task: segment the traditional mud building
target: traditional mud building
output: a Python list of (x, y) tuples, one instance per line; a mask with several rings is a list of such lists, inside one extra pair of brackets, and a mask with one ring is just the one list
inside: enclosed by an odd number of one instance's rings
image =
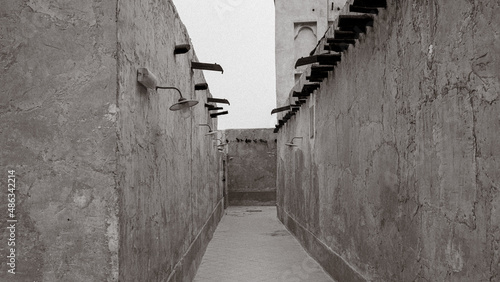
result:
[[(323, 267), (338, 281), (490, 281), (499, 280), (500, 264), (499, 242), (500, 236), (500, 102), (500, 38), (498, 34), (500, 4), (496, 1), (437, 1), (349, 0), (331, 20), (322, 10), (326, 1), (292, 1), (276, 0), (276, 43), (278, 122), (275, 130), (278, 134), (277, 202), (279, 218)], [(324, 26), (328, 17), (329, 24), (328, 31)], [(285, 146), (293, 141), (296, 146)]]

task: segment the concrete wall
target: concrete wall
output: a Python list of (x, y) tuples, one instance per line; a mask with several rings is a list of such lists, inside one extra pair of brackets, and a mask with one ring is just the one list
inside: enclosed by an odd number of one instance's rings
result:
[[(119, 140), (118, 145), (118, 158), (119, 166), (117, 170), (118, 184), (121, 188), (120, 281), (189, 281), (194, 275), (210, 237), (222, 215), (222, 191), (219, 184), (219, 155), (209, 136), (205, 136), (208, 128), (197, 126), (201, 123), (209, 123), (216, 129), (216, 120), (211, 119), (205, 106), (208, 91), (194, 91), (194, 84), (205, 82), (202, 71), (190, 69), (191, 60), (198, 61), (193, 52), (174, 56), (174, 45), (190, 43), (186, 29), (180, 20), (171, 1), (119, 1), (118, 6), (118, 68), (120, 75), (118, 83), (118, 105), (120, 112), (118, 123)], [(141, 67), (146, 67), (158, 77), (160, 86), (177, 86), (186, 98), (198, 99), (200, 103), (194, 107), (179, 111), (171, 111), (167, 109), (178, 100), (179, 96), (175, 90), (147, 90), (136, 82), (137, 69)]]
[[(1, 209), (3, 213), (0, 236), (0, 251), (1, 255), (0, 281), (116, 281), (118, 276), (118, 232), (117, 215), (118, 211), (115, 174), (116, 162), (116, 58), (116, 3), (112, 1), (75, 1), (63, 3), (56, 1), (8, 1), (3, 1), (0, 10), (0, 36), (1, 40), (0, 81), (2, 86), (0, 104), (0, 168), (2, 176)], [(6, 232), (7, 200), (7, 169), (16, 170), (16, 214), (18, 221), (16, 225), (16, 275), (7, 273), (6, 257), (8, 253), (7, 239), (11, 233)]]
[[(495, 281), (499, 279), (500, 263), (499, 243), (500, 237), (500, 186), (500, 80), (500, 40), (498, 36), (500, 5), (497, 1), (388, 1), (388, 8), (376, 16), (374, 25), (356, 44), (343, 54), (342, 61), (288, 123), (278, 133), (278, 209), (280, 218), (330, 274), (339, 281)], [(294, 136), (303, 136), (304, 140), (298, 148), (283, 147)], [(310, 112), (314, 109), (314, 137), (310, 138)]]
[[(205, 82), (201, 71), (190, 71), (190, 60), (197, 60), (193, 52), (174, 57), (173, 50), (176, 44), (189, 43), (189, 38), (171, 1), (31, 1), (9, 1), (3, 1), (0, 13), (1, 62), (0, 81), (3, 86), (0, 102), (0, 163), (3, 188), (0, 207), (7, 214), (7, 170), (15, 169), (17, 184), (16, 275), (8, 274), (6, 261), (8, 236), (5, 219), (1, 224), (0, 250), (2, 254), (0, 280), (7, 281), (189, 281), (194, 275), (203, 253), (222, 213), (222, 187), (219, 173), (220, 155), (205, 135), (206, 127), (198, 127), (198, 123), (210, 123), (216, 127), (203, 106), (209, 93), (205, 91), (194, 92), (194, 83)], [(147, 90), (136, 82), (137, 68), (147, 67), (157, 75), (161, 85), (179, 87), (185, 97), (199, 99), (201, 103), (194, 108), (177, 112), (169, 112), (168, 107), (178, 100), (178, 93), (168, 90)]]
[(273, 133), (273, 129), (230, 129), (225, 131), (225, 138), (228, 143), (227, 148), (227, 181), (229, 205), (275, 205), (276, 199), (276, 134)]

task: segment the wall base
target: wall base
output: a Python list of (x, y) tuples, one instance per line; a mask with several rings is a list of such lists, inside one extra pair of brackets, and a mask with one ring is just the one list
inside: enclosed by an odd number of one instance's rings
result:
[(295, 236), (300, 243), (306, 250), (323, 268), (329, 275), (337, 281), (364, 282), (369, 280), (364, 278), (358, 273), (346, 262), (337, 254), (331, 250), (322, 242), (293, 218), (279, 206), (277, 206), (278, 219), (283, 223), (290, 233)]
[(229, 191), (229, 205), (232, 206), (276, 206), (276, 191), (274, 190), (272, 191), (262, 191), (249, 192), (247, 191), (243, 192), (239, 192)]
[(166, 280), (169, 282), (174, 282), (193, 281), (204, 254), (208, 245), (211, 240), (216, 229), (224, 213), (224, 197), (218, 203), (216, 207), (196, 238), (191, 245), (188, 250), (184, 255), (182, 259), (178, 262), (169, 278)]

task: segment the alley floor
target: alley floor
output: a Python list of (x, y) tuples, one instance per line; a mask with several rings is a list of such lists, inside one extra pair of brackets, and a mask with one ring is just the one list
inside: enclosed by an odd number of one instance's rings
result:
[(323, 270), (305, 251), (299, 243), (285, 228), (277, 218), (276, 207), (260, 206), (256, 207), (228, 207), (215, 232), (212, 240), (208, 246), (194, 281), (199, 282), (235, 282), (280, 281), (294, 282), (305, 281), (321, 282), (326, 281), (335, 281), (327, 275)]

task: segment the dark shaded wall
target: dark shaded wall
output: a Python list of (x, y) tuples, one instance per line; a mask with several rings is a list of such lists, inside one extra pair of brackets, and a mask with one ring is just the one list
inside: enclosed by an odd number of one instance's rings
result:
[[(279, 132), (278, 142), (277, 201), (279, 217), (332, 276), (339, 281), (494, 281), (499, 280), (500, 262), (499, 244), (500, 236), (500, 196), (498, 191), (500, 180), (500, 39), (498, 35), (500, 23), (500, 4), (496, 1), (388, 1), (388, 8), (375, 17), (374, 26), (343, 54), (342, 60), (300, 110)], [(301, 146), (294, 148), (282, 146), (294, 136), (304, 136)], [(312, 109), (314, 137), (310, 134)], [(295, 90), (301, 90), (303, 78)]]
[[(209, 92), (194, 90), (194, 84), (204, 82), (203, 73), (190, 70), (190, 60), (197, 60), (193, 51), (174, 57), (173, 52), (175, 44), (189, 43), (189, 37), (171, 1), (105, 1), (95, 0), (73, 1), (3, 1), (0, 10), (0, 81), (3, 87), (0, 93), (0, 168), (3, 174), (0, 207), (7, 214), (7, 170), (16, 170), (16, 213), (18, 221), (16, 228), (16, 275), (7, 274), (7, 240), (10, 235), (3, 220), (0, 224), (0, 254), (0, 281), (189, 281), (194, 275), (205, 249), (222, 214), (221, 155), (213, 146), (204, 127), (198, 127), (198, 123), (209, 123), (216, 129), (216, 121), (210, 119), (203, 105)], [(137, 68), (147, 67), (158, 77), (161, 85), (179, 87), (186, 98), (200, 99), (200, 104), (188, 110), (172, 112), (167, 108), (180, 98), (174, 90), (147, 90), (137, 83)]]
[(227, 148), (227, 184), (229, 205), (243, 206), (256, 205), (275, 205), (276, 199), (276, 134), (273, 133), (273, 129), (230, 129), (225, 131), (225, 138), (228, 143)]

